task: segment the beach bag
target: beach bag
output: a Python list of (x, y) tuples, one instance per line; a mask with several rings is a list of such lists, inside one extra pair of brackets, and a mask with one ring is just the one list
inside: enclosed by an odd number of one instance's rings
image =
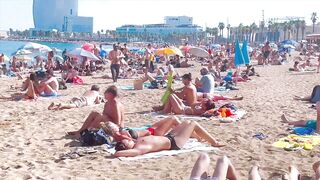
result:
[(314, 87), (312, 92), (310, 101), (311, 103), (315, 103), (319, 101), (320, 101), (320, 85), (318, 85)]
[(80, 133), (80, 140), (82, 144), (82, 146), (96, 146), (104, 144), (112, 145), (112, 141), (111, 137), (106, 134), (103, 130), (104, 129), (86, 129)]

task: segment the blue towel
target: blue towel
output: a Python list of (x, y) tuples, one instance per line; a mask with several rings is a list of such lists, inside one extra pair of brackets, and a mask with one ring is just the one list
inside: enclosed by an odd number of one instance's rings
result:
[(293, 133), (299, 135), (311, 135), (315, 133), (316, 132), (312, 129), (307, 127), (296, 127), (294, 128), (293, 129)]

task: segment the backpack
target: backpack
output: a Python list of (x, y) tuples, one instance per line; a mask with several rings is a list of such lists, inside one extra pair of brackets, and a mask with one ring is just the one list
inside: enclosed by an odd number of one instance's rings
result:
[(312, 92), (310, 102), (313, 103), (317, 103), (315, 102), (320, 101), (320, 85), (318, 85), (314, 87)]
[(100, 130), (96, 129), (86, 129), (80, 133), (80, 140), (82, 144), (82, 146), (96, 146), (104, 144), (112, 145), (112, 140), (110, 136), (106, 135), (106, 134), (101, 128)]

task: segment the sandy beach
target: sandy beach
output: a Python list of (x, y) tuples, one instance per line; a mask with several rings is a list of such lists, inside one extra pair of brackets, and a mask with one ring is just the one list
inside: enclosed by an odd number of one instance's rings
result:
[[(112, 83), (112, 79), (94, 79), (90, 77), (84, 77), (86, 85), (78, 86), (74, 85), (61, 92), (62, 96), (55, 98), (41, 98), (36, 101), (1, 101), (0, 106), (0, 142), (0, 179), (125, 179), (188, 179), (192, 168), (198, 156), (198, 152), (185, 153), (174, 156), (168, 156), (155, 159), (132, 161), (121, 161), (117, 159), (110, 158), (110, 154), (103, 150), (74, 159), (61, 160), (60, 156), (74, 150), (78, 144), (71, 139), (65, 138), (65, 131), (75, 130), (81, 126), (86, 116), (93, 110), (102, 112), (103, 105), (60, 111), (48, 111), (47, 107), (52, 102), (68, 101), (75, 96), (79, 96), (93, 84), (98, 84), (103, 91)], [(312, 163), (319, 159), (319, 146), (310, 151), (304, 151), (290, 152), (272, 147), (271, 144), (290, 133), (286, 129), (290, 126), (282, 124), (280, 117), (284, 112), (289, 117), (299, 120), (314, 119), (316, 115), (315, 110), (309, 108), (310, 104), (292, 100), (294, 95), (309, 95), (313, 87), (319, 83), (320, 76), (314, 72), (302, 74), (288, 73), (288, 68), (292, 66), (292, 62), (282, 66), (273, 66), (257, 67), (256, 69), (262, 77), (255, 77), (253, 81), (239, 84), (240, 91), (230, 91), (227, 95), (244, 95), (244, 100), (233, 103), (248, 112), (244, 118), (237, 123), (224, 124), (217, 121), (199, 121), (208, 131), (221, 141), (227, 143), (226, 147), (220, 148), (220, 152), (208, 152), (212, 160), (210, 173), (212, 173), (217, 157), (221, 155), (227, 155), (232, 160), (242, 179), (246, 179), (250, 167), (256, 162), (260, 164), (263, 179), (279, 179), (287, 170), (288, 164), (296, 164), (303, 176), (309, 177), (313, 176)], [(127, 111), (125, 126), (137, 127), (156, 122), (143, 114), (152, 110), (152, 106), (160, 104), (160, 98), (164, 90), (154, 90), (147, 89), (140, 91), (121, 91), (121, 101), (126, 105)], [(10, 89), (10, 85), (19, 86), (22, 81), (15, 78), (1, 78), (0, 94), (6, 96), (13, 93)], [(178, 69), (179, 74), (192, 71), (194, 76), (199, 76), (200, 64), (191, 69)], [(259, 140), (251, 137), (258, 132), (263, 133), (268, 136), (265, 140)], [(119, 85), (131, 85), (133, 80), (120, 80)]]

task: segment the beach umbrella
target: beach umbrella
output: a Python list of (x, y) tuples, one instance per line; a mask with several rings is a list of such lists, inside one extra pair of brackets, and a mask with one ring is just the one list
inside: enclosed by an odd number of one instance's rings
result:
[(197, 47), (192, 47), (191, 49), (190, 47), (189, 53), (195, 56), (200, 57), (204, 57), (202, 58), (209, 57), (209, 53), (204, 49)]
[(45, 45), (43, 45), (38, 43), (28, 42), (28, 43), (24, 45), (21, 47), (20, 48), (20, 49), (24, 49), (32, 51), (36, 51), (37, 50), (41, 52), (49, 52), (53, 50), (49, 47)]
[(32, 59), (30, 56), (26, 55), (17, 55), (16, 57), (18, 61), (24, 61), (25, 62), (33, 60)]
[(211, 44), (211, 46), (210, 44), (211, 48), (216, 49), (220, 49), (221, 47), (221, 45), (219, 44)]
[(235, 52), (234, 63), (236, 67), (238, 67), (243, 64), (245, 64), (245, 62), (240, 46), (238, 40), (236, 43)]
[(161, 48), (157, 50), (156, 51), (156, 55), (177, 55), (177, 53), (174, 49), (169, 47), (170, 48)]
[(283, 47), (284, 48), (294, 49), (296, 48), (292, 45), (288, 44), (284, 44)]
[(54, 55), (53, 60), (57, 61), (62, 62), (64, 61), (63, 57), (58, 55)]
[(17, 50), (14, 54), (13, 52), (13, 55), (28, 55), (33, 53), (29, 50), (23, 49), (19, 49), (21, 50)]
[(87, 51), (88, 51), (92, 52), (94, 48), (94, 45), (90, 43), (86, 43), (82, 45), (81, 48)]
[(59, 53), (63, 51), (57, 48), (52, 48), (52, 51), (55, 53)]
[(186, 53), (188, 53), (190, 49), (192, 46), (186, 45), (188, 46), (180, 46), (179, 49)]
[(99, 58), (97, 57), (92, 53), (88, 51), (81, 48), (77, 48), (71, 51), (67, 52), (67, 55), (73, 57), (86, 57), (93, 60), (99, 60)]
[(244, 41), (242, 47), (242, 52), (244, 60), (245, 65), (246, 64), (250, 64), (250, 59), (248, 50), (247, 41)]
[(299, 43), (293, 40), (285, 40), (280, 43), (281, 44), (287, 44), (295, 46), (295, 45), (299, 44)]
[(6, 55), (4, 55), (4, 62), (9, 62), (10, 60), (10, 58)]
[(170, 47), (177, 53), (175, 54), (181, 56), (179, 57), (184, 57), (184, 56), (180, 49), (176, 47)]

